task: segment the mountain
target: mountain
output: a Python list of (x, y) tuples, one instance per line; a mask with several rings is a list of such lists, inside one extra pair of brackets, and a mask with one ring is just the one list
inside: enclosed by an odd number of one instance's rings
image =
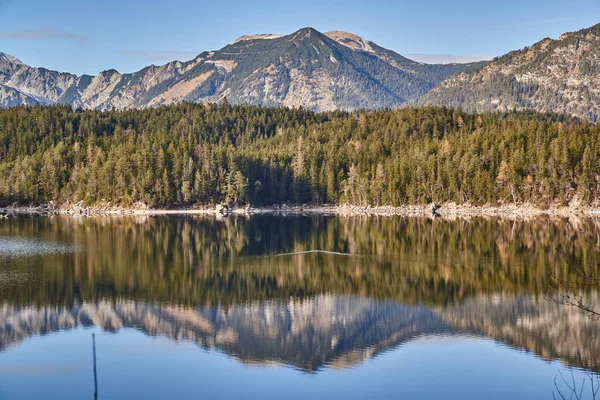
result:
[(39, 102), (34, 98), (24, 94), (18, 90), (13, 88), (2, 85), (0, 85), (0, 97), (2, 100), (2, 107), (11, 107), (21, 105), (33, 105)]
[(0, 52), (0, 106), (8, 107), (20, 104), (63, 104), (92, 109), (137, 108), (182, 102), (215, 102), (227, 98), (229, 102), (271, 106), (303, 107), (319, 111), (343, 109), (398, 107), (421, 96), (450, 75), (478, 67), (482, 63), (434, 65), (418, 63), (356, 35), (341, 31), (321, 33), (311, 28), (305, 28), (289, 35), (276, 35), (268, 34), (243, 36), (218, 51), (202, 53), (192, 60), (184, 62), (174, 61), (161, 66), (152, 65), (134, 73), (122, 74), (114, 70), (103, 71), (97, 76), (79, 76), (28, 66), (12, 56)]
[(468, 111), (477, 112), (530, 109), (538, 111), (564, 113), (595, 121), (600, 117), (600, 23), (590, 28), (562, 35), (556, 40), (546, 38), (530, 47), (508, 53), (475, 70), (460, 73), (445, 80), (437, 87), (418, 100), (416, 105), (437, 105), (460, 106)]

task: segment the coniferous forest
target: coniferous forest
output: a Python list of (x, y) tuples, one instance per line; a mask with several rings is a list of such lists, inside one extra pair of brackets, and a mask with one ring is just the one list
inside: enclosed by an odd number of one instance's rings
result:
[(300, 109), (233, 106), (226, 102), (221, 105), (184, 103), (180, 105), (121, 111), (74, 110), (69, 106), (24, 106), (0, 110), (0, 204), (72, 203), (83, 200), (89, 205), (106, 204), (129, 206), (141, 202), (151, 207), (185, 207), (193, 205), (218, 203), (264, 205), (278, 203), (323, 203), (367, 205), (401, 205), (451, 201), (478, 205), (527, 202), (542, 206), (556, 206), (570, 203), (591, 204), (600, 198), (599, 173), (600, 129), (597, 125), (560, 115), (525, 112), (474, 115), (450, 108), (408, 108), (397, 110), (316, 113)]

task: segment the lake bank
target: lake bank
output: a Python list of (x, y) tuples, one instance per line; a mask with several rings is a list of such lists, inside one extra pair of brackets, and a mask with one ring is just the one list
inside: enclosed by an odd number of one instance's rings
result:
[(5, 217), (13, 215), (61, 215), (84, 216), (153, 215), (215, 215), (219, 216), (238, 215), (274, 214), (279, 215), (296, 215), (300, 214), (311, 215), (366, 216), (444, 217), (448, 218), (461, 217), (488, 217), (527, 218), (541, 216), (564, 217), (582, 217), (595, 218), (600, 217), (600, 207), (576, 207), (570, 206), (560, 207), (540, 208), (530, 204), (510, 204), (495, 206), (490, 205), (476, 206), (468, 204), (458, 205), (454, 203), (442, 203), (434, 215), (431, 205), (379, 206), (329, 205), (276, 205), (260, 207), (247, 207), (222, 210), (214, 206), (198, 206), (190, 208), (174, 209), (152, 209), (140, 204), (130, 208), (106, 206), (102, 207), (88, 207), (65, 205), (55, 207), (51, 204), (27, 207), (21, 206), (13, 206), (0, 208), (0, 217)]

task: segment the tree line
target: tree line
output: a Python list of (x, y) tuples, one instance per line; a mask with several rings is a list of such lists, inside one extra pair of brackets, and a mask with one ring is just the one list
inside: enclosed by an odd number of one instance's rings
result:
[(0, 204), (74, 203), (82, 200), (91, 205), (107, 204), (129, 206), (141, 202), (151, 207), (180, 207), (218, 203), (263, 205), (278, 203), (322, 203), (368, 205), (398, 205), (453, 201), (458, 203), (489, 204), (530, 202), (542, 206), (563, 205), (572, 202), (591, 205), (600, 197), (598, 154), (600, 150), (600, 128), (596, 125), (560, 115), (528, 112), (469, 114), (460, 109), (427, 107), (393, 110), (315, 113), (302, 109), (276, 108), (224, 104), (186, 104), (145, 109), (115, 111), (74, 110), (69, 106), (24, 106), (0, 110)]

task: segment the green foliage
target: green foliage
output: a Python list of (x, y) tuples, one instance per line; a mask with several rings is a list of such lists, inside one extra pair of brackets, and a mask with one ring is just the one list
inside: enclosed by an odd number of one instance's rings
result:
[(23, 107), (0, 110), (0, 204), (85, 201), (89, 204), (129, 205), (141, 201), (152, 207), (175, 207), (222, 202), (262, 205), (276, 203), (351, 203), (361, 205), (396, 205), (450, 201), (478, 204), (513, 202), (529, 202), (544, 206), (579, 199), (585, 203), (593, 203), (600, 196), (598, 159), (600, 131), (597, 126), (553, 114), (541, 114), (530, 112), (473, 115), (449, 108), (410, 108), (392, 111), (346, 113), (338, 112), (316, 114), (302, 109), (233, 106), (225, 102), (220, 105), (183, 104), (175, 106), (109, 112), (74, 110), (67, 106)]

